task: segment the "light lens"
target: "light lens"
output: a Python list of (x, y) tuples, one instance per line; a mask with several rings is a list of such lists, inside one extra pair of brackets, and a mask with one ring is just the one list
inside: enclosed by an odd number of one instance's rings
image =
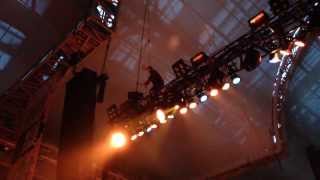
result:
[(174, 115), (173, 114), (169, 114), (171, 115), (168, 115), (168, 119), (174, 119)]
[(186, 114), (188, 112), (188, 108), (186, 107), (182, 107), (184, 108), (181, 108), (179, 112), (181, 113), (179, 114)]
[(195, 102), (191, 102), (189, 105), (190, 110), (191, 109), (195, 109), (197, 107), (197, 103)]
[(110, 142), (111, 147), (116, 148), (121, 148), (125, 146), (127, 141), (126, 137), (123, 133), (119, 132), (112, 134), (111, 139), (111, 144)]
[(222, 90), (226, 91), (230, 89), (230, 83), (225, 83), (222, 88)]
[(144, 131), (140, 131), (138, 134), (139, 137), (142, 137), (144, 135)]
[(203, 95), (200, 97), (200, 101), (203, 102), (207, 101), (208, 97), (207, 95)]
[(217, 96), (219, 93), (220, 92), (216, 89), (212, 89), (210, 92), (210, 96), (213, 97)]
[(174, 108), (176, 110), (177, 110), (181, 107), (179, 105), (175, 105)]
[(161, 122), (161, 121), (165, 121), (166, 117), (166, 116), (163, 110), (160, 109), (156, 111), (156, 115), (157, 119)]
[(240, 77), (237, 77), (233, 78), (232, 82), (234, 85), (238, 85), (241, 81), (241, 78)]
[(131, 141), (135, 141), (138, 137), (137, 135), (132, 135), (131, 137)]

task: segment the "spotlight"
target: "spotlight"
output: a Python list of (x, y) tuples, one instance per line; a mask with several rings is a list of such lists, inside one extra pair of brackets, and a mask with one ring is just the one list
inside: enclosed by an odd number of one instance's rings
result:
[(150, 128), (149, 126), (146, 131), (148, 133), (150, 133), (152, 130), (151, 126)]
[(197, 103), (195, 102), (191, 102), (189, 105), (190, 110), (191, 109), (195, 109), (197, 107)]
[(197, 67), (206, 62), (208, 58), (208, 57), (204, 52), (200, 52), (195, 55), (195, 56), (190, 59), (192, 60), (190, 60), (193, 67)]
[(186, 107), (182, 107), (184, 108), (181, 108), (179, 112), (181, 113), (179, 114), (186, 114), (188, 112), (188, 108)]
[(274, 56), (269, 60), (270, 61), (268, 62), (273, 64), (281, 62), (281, 59), (279, 58), (279, 54), (280, 53), (276, 52), (272, 55)]
[(231, 74), (232, 83), (235, 85), (239, 84), (241, 80), (241, 79), (235, 72), (232, 76)]
[(202, 94), (200, 97), (200, 102), (204, 102), (207, 101), (208, 97), (206, 94)]
[(158, 128), (158, 125), (157, 124), (153, 124), (150, 126), (153, 130), (154, 129)]
[(245, 55), (245, 57), (241, 62), (241, 67), (248, 71), (252, 71), (257, 68), (260, 65), (261, 61), (261, 57), (262, 59), (260, 52), (257, 50), (253, 48), (249, 48), (251, 49), (248, 49)]
[(175, 105), (174, 108), (174, 110), (177, 110), (181, 107), (179, 105)]
[(210, 92), (210, 96), (213, 97), (217, 96), (219, 93), (218, 89), (212, 89)]
[(277, 139), (276, 135), (273, 135), (273, 141), (275, 145), (277, 143)]
[(125, 146), (127, 141), (126, 137), (123, 133), (119, 132), (115, 132), (117, 133), (112, 134), (111, 138), (111, 142), (110, 143), (111, 147), (116, 148), (121, 148)]
[(170, 114), (170, 116), (169, 114), (167, 118), (170, 119), (174, 119), (175, 116), (172, 114)]
[(140, 131), (138, 134), (139, 137), (142, 137), (144, 135), (144, 131)]
[(222, 90), (226, 91), (230, 89), (230, 83), (225, 83), (222, 88)]
[(256, 15), (257, 16), (252, 17), (249, 21), (249, 26), (254, 29), (256, 29), (260, 27), (264, 24), (265, 24), (269, 21), (269, 17), (267, 13), (265, 11), (261, 11), (261, 12)]
[(167, 122), (167, 120), (163, 119), (165, 120), (160, 120), (160, 124), (166, 124)]
[(295, 45), (298, 47), (305, 47), (305, 43), (301, 41), (295, 41), (294, 44)]
[(131, 137), (131, 141), (135, 141), (138, 137), (137, 135), (132, 135)]
[(156, 116), (159, 121), (162, 122), (160, 121), (165, 121), (166, 117), (166, 116), (163, 110), (159, 109), (156, 111)]

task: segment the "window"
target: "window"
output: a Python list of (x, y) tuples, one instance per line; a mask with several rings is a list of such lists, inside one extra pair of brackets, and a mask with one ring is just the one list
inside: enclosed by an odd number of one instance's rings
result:
[(24, 34), (20, 31), (6, 23), (0, 20), (0, 43), (5, 44), (3, 45), (8, 45), (12, 46), (17, 47), (22, 44), (23, 40), (26, 38)]
[(0, 50), (0, 71), (4, 70), (7, 65), (9, 62), (11, 58), (12, 57), (8, 54)]
[(40, 15), (44, 14), (44, 13), (48, 7), (49, 3), (48, 0), (19, 0), (17, 1), (21, 3), (21, 4), (27, 8), (32, 9), (30, 10), (34, 11)]

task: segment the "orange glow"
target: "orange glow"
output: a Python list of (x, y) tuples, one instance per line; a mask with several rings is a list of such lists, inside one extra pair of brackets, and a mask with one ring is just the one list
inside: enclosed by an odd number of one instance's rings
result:
[(265, 14), (262, 12), (259, 13), (259, 14), (252, 19), (250, 20), (250, 24), (255, 24), (260, 21), (265, 17)]
[(165, 121), (166, 120), (166, 116), (163, 110), (160, 109), (156, 111), (156, 115), (157, 119), (161, 122), (161, 121)]
[(121, 148), (125, 146), (127, 142), (127, 138), (124, 134), (120, 132), (115, 132), (117, 133), (113, 133), (111, 137), (111, 141), (110, 143), (111, 147), (116, 148)]
[(186, 114), (188, 112), (188, 108), (184, 107), (180, 109), (180, 114)]
[(204, 56), (202, 53), (200, 54), (199, 54), (195, 57), (193, 58), (193, 62), (201, 60)]
[(175, 105), (174, 108), (176, 110), (177, 110), (181, 107), (179, 105)]
[(222, 90), (226, 91), (230, 89), (230, 83), (225, 83), (222, 88)]
[(193, 102), (189, 104), (189, 108), (191, 109), (195, 109), (197, 107), (197, 103), (195, 102)]
[(219, 93), (220, 92), (216, 89), (212, 89), (210, 92), (210, 96), (213, 97), (217, 96)]

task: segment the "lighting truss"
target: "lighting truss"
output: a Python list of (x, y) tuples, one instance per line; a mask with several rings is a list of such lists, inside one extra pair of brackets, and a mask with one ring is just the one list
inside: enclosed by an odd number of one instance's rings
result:
[[(299, 29), (301, 35), (314, 30), (313, 24), (309, 20), (311, 15), (318, 11), (318, 8), (313, 1), (302, 2), (304, 1), (298, 1), (285, 10), (278, 16), (274, 16), (264, 21), (262, 26), (256, 27), (240, 37), (225, 47), (210, 55), (202, 54), (205, 60), (201, 61), (201, 67), (194, 64), (196, 57), (201, 57), (201, 53), (194, 56), (191, 60), (191, 65), (181, 59), (174, 63), (172, 67), (177, 78), (165, 85), (156, 101), (152, 100), (148, 94), (142, 101), (143, 110), (133, 117), (128, 115), (127, 110), (120, 111), (118, 118), (121, 122), (122, 126), (129, 123), (134, 125), (129, 129), (137, 134), (137, 129), (141, 130), (141, 124), (135, 123), (133, 119), (139, 119), (139, 121), (149, 121), (145, 124), (156, 123), (154, 113), (159, 108), (172, 113), (172, 110), (179, 112), (173, 107), (178, 104), (180, 108), (187, 107), (188, 100), (196, 97), (199, 93), (210, 92), (211, 89), (217, 89), (209, 83), (219, 79), (212, 79), (211, 75), (221, 71), (224, 76), (219, 80), (221, 85), (220, 90), (224, 83), (231, 83), (225, 80), (233, 78), (231, 76), (243, 70), (251, 71), (258, 66), (262, 57), (269, 56), (271, 53), (284, 47), (284, 42), (292, 42), (294, 39), (294, 33)], [(214, 92), (213, 96), (219, 93)]]

